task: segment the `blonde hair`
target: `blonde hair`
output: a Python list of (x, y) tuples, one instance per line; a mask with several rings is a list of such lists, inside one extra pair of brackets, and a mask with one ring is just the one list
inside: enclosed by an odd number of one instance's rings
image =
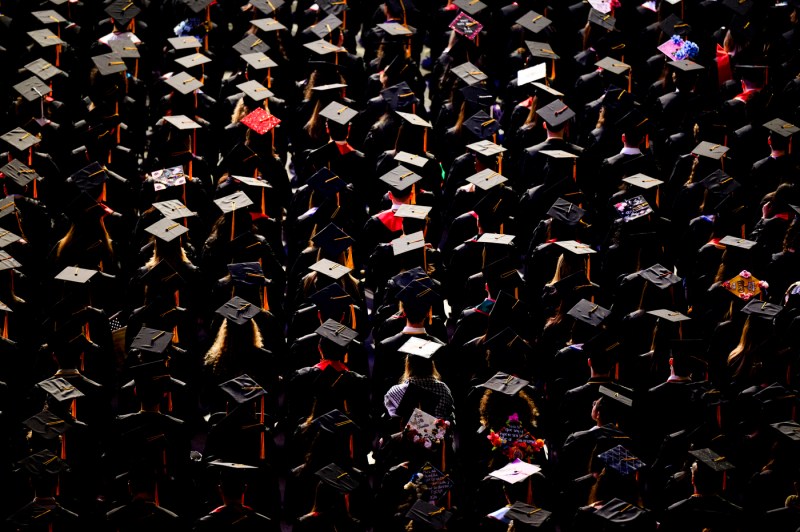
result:
[[(226, 358), (236, 355), (233, 353), (228, 353), (229, 349), (228, 340), (228, 321), (224, 320), (218, 331), (213, 344), (206, 353), (204, 357), (204, 365), (210, 366), (215, 373), (220, 373), (226, 364)], [(243, 327), (249, 327), (252, 334), (252, 345), (256, 348), (262, 348), (264, 344), (260, 330), (254, 320), (249, 320), (248, 324)]]

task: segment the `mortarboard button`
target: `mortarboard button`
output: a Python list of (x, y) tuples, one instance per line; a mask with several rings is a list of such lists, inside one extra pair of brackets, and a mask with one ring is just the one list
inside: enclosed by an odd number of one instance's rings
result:
[(257, 70), (260, 70), (266, 68), (272, 68), (278, 66), (277, 63), (262, 52), (257, 52), (242, 54), (241, 58), (252, 67)]
[(179, 200), (167, 200), (165, 201), (153, 203), (152, 206), (158, 210), (166, 219), (171, 220), (182, 219), (196, 215), (196, 213), (192, 211)]
[(418, 168), (422, 168), (431, 160), (426, 157), (420, 155), (416, 155), (411, 153), (402, 151), (398, 151), (393, 159), (399, 163), (403, 163), (408, 164), (414, 166)]
[(240, 55), (250, 54), (259, 52), (262, 53), (266, 53), (270, 48), (263, 40), (256, 35), (250, 33), (232, 47)]
[(288, 28), (276, 19), (272, 18), (264, 18), (260, 19), (252, 20), (249, 22), (254, 26), (260, 30), (268, 33), (270, 32), (282, 30), (287, 30)]
[(332, 279), (337, 280), (349, 273), (352, 269), (343, 265), (334, 262), (327, 259), (322, 259), (308, 268)]
[(753, 299), (746, 304), (740, 311), (748, 315), (768, 319), (773, 319), (783, 310), (783, 306), (759, 300)]
[(706, 157), (715, 160), (719, 160), (730, 150), (726, 146), (705, 141), (703, 141), (691, 151), (693, 155)]
[(263, 286), (269, 284), (269, 281), (264, 274), (260, 263), (256, 262), (245, 262), (241, 263), (227, 264), (228, 271), (232, 281), (236, 284), (250, 286)]
[(85, 269), (77, 266), (68, 266), (58, 274), (54, 279), (59, 280), (73, 282), (83, 284), (91, 280), (94, 275), (99, 272), (96, 270)]
[(753, 248), (757, 243), (756, 242), (732, 236), (729, 235), (721, 239), (719, 243), (725, 246), (729, 246), (737, 248), (744, 250), (749, 250)]
[(315, 333), (321, 337), (332, 342), (341, 347), (346, 347), (357, 337), (358, 333), (346, 326), (329, 318), (328, 320), (315, 330)]
[(412, 336), (398, 349), (398, 352), (407, 354), (408, 355), (419, 356), (426, 359), (430, 359), (437, 351), (443, 347), (443, 344)]
[(170, 242), (189, 231), (189, 229), (182, 224), (172, 219), (165, 218), (145, 228), (147, 232), (166, 242)]
[(66, 43), (58, 37), (58, 36), (48, 29), (42, 29), (28, 32), (28, 35), (38, 44), (42, 47), (49, 47)]
[(529, 41), (525, 41), (527, 47), (533, 57), (541, 58), (546, 59), (561, 59), (553, 50), (549, 43), (543, 42)]
[(689, 451), (690, 455), (697, 459), (699, 463), (705, 466), (715, 472), (725, 472), (735, 469), (735, 466), (726, 459), (726, 457), (719, 455), (709, 448), (701, 449)]
[(597, 252), (589, 246), (589, 245), (572, 240), (566, 241), (558, 241), (553, 243), (572, 253), (577, 255), (592, 254)]
[(594, 327), (601, 325), (606, 318), (610, 315), (610, 311), (585, 299), (582, 299), (572, 307), (566, 314), (582, 322)]
[(32, 180), (41, 178), (37, 173), (19, 160), (15, 159), (9, 162), (0, 169), (0, 173), (4, 176), (13, 180), (16, 185), (20, 187), (26, 187)]
[(361, 429), (352, 420), (337, 408), (314, 419), (312, 423), (324, 431), (335, 435), (350, 434)]
[(254, 204), (251, 199), (242, 191), (238, 191), (222, 198), (215, 199), (214, 203), (221, 209), (223, 213), (231, 213)]
[(238, 84), (237, 88), (243, 91), (248, 97), (257, 102), (260, 102), (274, 95), (271, 90), (263, 86), (262, 84), (255, 80), (251, 80), (244, 83)]
[(60, 74), (64, 74), (64, 72), (47, 61), (43, 59), (37, 59), (25, 65), (25, 69), (34, 74), (44, 81), (47, 81)]
[(506, 151), (506, 148), (489, 140), (482, 140), (465, 146), (470, 150), (481, 156), (489, 157), (497, 155)]
[(69, 382), (65, 379), (58, 377), (54, 377), (45, 380), (38, 383), (37, 386), (46, 392), (58, 402), (65, 402), (84, 397), (84, 394)]
[(230, 380), (224, 382), (219, 385), (220, 389), (230, 396), (237, 404), (244, 404), (252, 400), (266, 395), (265, 389), (247, 374), (244, 374)]
[[(620, 392), (605, 386), (599, 386), (598, 392), (602, 395), (611, 399), (624, 406), (629, 407), (633, 407), (633, 401), (626, 393), (630, 395), (630, 391)], [(620, 385), (619, 388), (623, 388)]]
[(0, 137), (12, 146), (20, 151), (25, 150), (37, 144), (41, 141), (37, 136), (28, 132), (21, 128), (16, 128), (0, 136)]
[(255, 132), (261, 135), (265, 134), (281, 123), (280, 119), (270, 113), (261, 106), (250, 113), (241, 120), (242, 123)]
[(330, 256), (334, 256), (339, 254), (351, 247), (355, 240), (336, 225), (330, 222), (325, 228), (314, 235), (311, 240), (316, 246), (321, 248)]
[(343, 493), (350, 493), (359, 486), (358, 480), (349, 472), (343, 469), (334, 463), (331, 463), (314, 473), (321, 481), (330, 486)]
[(337, 283), (331, 283), (308, 297), (321, 312), (325, 316), (340, 314), (350, 309), (350, 306), (355, 304), (355, 300)]
[(688, 320), (692, 319), (679, 312), (666, 309), (657, 309), (659, 310), (647, 311), (647, 315), (648, 314), (655, 316), (660, 319), (665, 319), (671, 322), (679, 322)]
[(488, 191), (489, 190), (508, 181), (508, 179), (495, 171), (490, 169), (485, 169), (467, 178), (466, 181), (476, 186), (482, 190)]
[(34, 477), (42, 477), (45, 475), (55, 475), (64, 472), (68, 472), (70, 469), (66, 462), (61, 459), (50, 451), (45, 449), (29, 456), (15, 463), (19, 470), (23, 470)]
[(669, 65), (678, 69), (685, 72), (691, 72), (701, 70), (703, 70), (705, 67), (693, 61), (689, 60), (677, 60), (668, 62), (668, 66)]
[(329, 15), (310, 27), (310, 31), (319, 38), (322, 39), (326, 38), (331, 32), (342, 25), (342, 21), (337, 17), (333, 15)]
[(193, 49), (199, 49), (202, 45), (202, 41), (198, 37), (192, 36), (186, 36), (184, 37), (175, 37), (167, 39), (170, 44), (175, 50)]
[(451, 72), (457, 76), (462, 80), (469, 85), (473, 85), (480, 82), (488, 79), (488, 76), (477, 67), (470, 62), (466, 62), (452, 69)]
[(211, 59), (199, 52), (190, 55), (175, 59), (176, 62), (185, 68), (203, 65), (211, 61)]
[(547, 215), (559, 222), (572, 226), (576, 225), (580, 222), (586, 212), (576, 205), (562, 198), (558, 198), (548, 211)]
[(624, 476), (634, 473), (643, 468), (646, 464), (636, 457), (626, 448), (621, 445), (618, 445), (598, 455), (598, 457), (605, 466)]
[(249, 2), (254, 7), (260, 11), (265, 15), (270, 15), (276, 11), (285, 4), (285, 0), (253, 0)]
[(228, 320), (238, 325), (242, 325), (246, 323), (262, 311), (259, 307), (237, 296), (235, 296), (216, 310), (216, 313), (222, 316)]
[(537, 528), (542, 527), (552, 514), (552, 513), (541, 508), (520, 502), (515, 502), (506, 512), (505, 517), (515, 523), (529, 526)]
[(616, 19), (609, 13), (605, 14), (595, 9), (591, 9), (588, 19), (590, 22), (600, 27), (609, 31), (614, 31), (615, 27)]
[(658, 186), (664, 183), (663, 181), (655, 178), (653, 178), (644, 174), (639, 173), (622, 179), (623, 181), (629, 184), (642, 189), (647, 190), (654, 187)]
[(343, 47), (338, 46), (328, 42), (324, 40), (319, 40), (308, 43), (304, 43), (303, 46), (315, 53), (323, 56), (331, 53), (346, 52), (347, 50)]
[(358, 113), (357, 111), (337, 102), (331, 102), (318, 114), (343, 126), (348, 124)]
[(536, 65), (522, 70), (517, 71), (517, 85), (521, 87), (530, 83), (546, 78), (547, 72), (546, 63), (540, 63)]
[(379, 179), (390, 186), (393, 190), (401, 193), (423, 178), (400, 164), (398, 167), (380, 177)]
[(787, 138), (800, 131), (800, 128), (781, 119), (776, 118), (762, 125), (768, 130), (781, 136)]
[(425, 220), (428, 216), (433, 207), (421, 205), (401, 204), (394, 214), (396, 218), (408, 218), (420, 220)]
[(519, 459), (514, 460), (505, 466), (489, 473), (490, 477), (499, 479), (511, 484), (515, 484), (524, 481), (532, 475), (541, 471), (541, 467), (534, 464), (530, 464)]
[(606, 57), (594, 63), (596, 66), (613, 73), (617, 75), (621, 75), (630, 69), (630, 65), (629, 65), (610, 57)]
[(575, 115), (574, 111), (560, 100), (556, 100), (538, 110), (535, 112), (552, 128), (556, 128), (560, 126), (573, 118)]
[(405, 235), (391, 241), (394, 256), (400, 255), (407, 252), (424, 248), (426, 244), (423, 232), (421, 231), (409, 235)]
[(415, 522), (421, 523), (434, 530), (439, 530), (445, 528), (447, 523), (452, 516), (452, 512), (448, 511), (444, 507), (440, 507), (422, 499), (417, 499), (405, 516)]
[(172, 341), (172, 333), (146, 327), (142, 327), (131, 343), (131, 348), (133, 348), (157, 354), (163, 354)]
[(32, 76), (32, 77), (13, 86), (14, 89), (28, 101), (34, 101), (52, 92), (49, 86), (43, 82), (36, 76)]
[(500, 372), (499, 372), (487, 381), (479, 386), (485, 388), (510, 396), (514, 396), (529, 384), (530, 382), (515, 376)]
[(480, 0), (456, 0), (452, 3), (471, 16), (475, 15), (487, 7), (487, 4), (486, 4)]
[(470, 40), (474, 40), (483, 28), (482, 24), (464, 12), (460, 12), (456, 17), (449, 25), (449, 27), (459, 34)]
[(551, 20), (531, 10), (516, 21), (517, 24), (532, 32), (537, 34), (546, 28), (551, 24)]
[(614, 206), (623, 222), (629, 222), (648, 215), (654, 212), (643, 196), (635, 196), (637, 197), (629, 198), (614, 205)]
[(23, 425), (47, 440), (52, 440), (63, 434), (73, 426), (72, 420), (64, 420), (54, 414), (49, 410), (44, 410), (23, 421)]
[(682, 279), (670, 271), (659, 264), (656, 264), (646, 269), (639, 271), (638, 275), (654, 285), (658, 288), (663, 289), (681, 282)]
[(92, 57), (94, 63), (101, 75), (109, 75), (126, 71), (127, 67), (122, 57), (116, 53), (113, 52)]
[(166, 80), (166, 83), (176, 90), (185, 95), (203, 87), (203, 83), (186, 72), (181, 72), (172, 76)]
[(105, 8), (105, 12), (113, 19), (116, 21), (118, 26), (127, 26), (130, 22), (132, 20), (141, 13), (141, 9), (135, 5), (133, 1), (125, 0), (116, 0)]
[(115, 39), (108, 42), (113, 53), (117, 54), (121, 57), (135, 59), (140, 58), (140, 53), (137, 45), (132, 40), (126, 39)]
[(483, 111), (479, 111), (463, 122), (463, 126), (478, 138), (483, 140), (493, 135), (499, 131), (500, 127), (500, 123), (495, 119), (490, 117)]

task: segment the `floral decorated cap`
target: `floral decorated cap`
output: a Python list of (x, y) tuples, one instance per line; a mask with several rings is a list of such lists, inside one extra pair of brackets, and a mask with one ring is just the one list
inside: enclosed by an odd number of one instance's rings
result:
[(450, 425), (449, 421), (443, 419), (439, 419), (417, 408), (412, 413), (403, 431), (403, 435), (414, 443), (421, 445), (427, 449), (429, 449), (442, 442)]
[(749, 301), (762, 293), (762, 290), (766, 290), (769, 286), (766, 281), (762, 281), (753, 276), (749, 271), (743, 269), (739, 274), (727, 281), (720, 283), (722, 287), (735, 296), (745, 301)]

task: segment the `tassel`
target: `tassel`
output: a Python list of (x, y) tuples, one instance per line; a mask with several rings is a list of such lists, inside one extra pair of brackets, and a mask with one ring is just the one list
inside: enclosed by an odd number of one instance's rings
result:
[(660, 207), (660, 191), (658, 187), (656, 189), (655, 201), (657, 208)]
[(345, 265), (349, 268), (354, 269), (354, 263), (352, 255), (352, 249), (350, 246), (345, 252)]
[(173, 327), (173, 338), (172, 340), (174, 344), (179, 344), (179, 338), (178, 329), (177, 325)]
[(516, 287), (514, 289), (514, 295), (515, 299), (519, 299), (519, 289), (520, 288)]
[(628, 78), (628, 92), (631, 93), (632, 91), (632, 67), (629, 71)]
[(551, 62), (551, 72), (552, 76), (550, 80), (555, 81), (556, 77), (556, 62), (554, 58)]
[(262, 186), (261, 197), (261, 213), (262, 215), (266, 215), (265, 208), (265, 192), (263, 187)]
[(268, 68), (267, 75), (267, 88), (270, 88), (271, 90), (271, 68)]
[(179, 290), (177, 290), (174, 292), (174, 296), (175, 306), (178, 307), (180, 306), (180, 301)]
[(171, 392), (167, 392), (167, 411), (171, 413), (173, 411), (173, 407), (172, 394)]
[(234, 210), (231, 214), (231, 224), (230, 241), (234, 241), (235, 229), (235, 212)]
[(427, 258), (427, 256), (426, 247), (423, 247), (423, 262), (424, 270), (427, 274), (428, 273)]
[[(260, 452), (259, 456), (261, 460), (265, 460), (265, 434), (262, 429), (260, 436)], [(260, 402), (260, 413), (259, 420), (262, 425), (264, 424), (265, 410), (265, 401), (262, 395)]]
[(80, 370), (81, 372), (85, 371), (85, 354), (83, 353), (81, 353), (80, 358)]
[(35, 178), (33, 181), (33, 197), (34, 199), (38, 199), (37, 182), (37, 181)]
[(721, 406), (722, 405), (718, 403), (716, 407), (716, 419), (718, 427), (719, 428), (721, 429), (722, 427)]
[(351, 323), (351, 328), (355, 330), (357, 326), (356, 314), (354, 309), (354, 305), (350, 305)]
[(160, 506), (159, 497), (158, 482), (155, 483), (154, 494), (154, 503), (156, 507)]
[(66, 438), (65, 434), (61, 434), (61, 446), (60, 459), (62, 460), (66, 460), (67, 456)]
[(28, 165), (31, 166), (32, 166), (32, 160), (33, 146), (29, 147), (28, 160)]
[(727, 472), (725, 471), (723, 471), (722, 486), (722, 490), (723, 492), (726, 491), (727, 481)]
[(744, 239), (745, 239), (745, 230), (746, 232), (745, 224), (742, 224), (741, 227), (741, 238)]
[(586, 272), (587, 280), (590, 280), (591, 282), (590, 273), (591, 263), (591, 259), (587, 257), (586, 260)]
[(446, 446), (444, 442), (442, 443), (441, 464), (441, 470), (443, 473), (446, 472)]
[(77, 399), (73, 399), (72, 403), (70, 408), (72, 417), (76, 419), (77, 421), (77, 404), (76, 406)]
[(7, 339), (9, 338), (9, 332), (8, 334), (9, 324), (9, 316), (7, 312), (4, 317), (4, 320), (2, 334), (2, 338)]
[(427, 145), (428, 136), (427, 135), (427, 128), (426, 128), (423, 133), (423, 155), (427, 153), (428, 152)]
[(615, 365), (615, 380), (618, 381), (620, 377), (620, 367), (618, 361)]
[(572, 175), (574, 183), (575, 182), (577, 182), (577, 158), (574, 158), (573, 161), (573, 170)]

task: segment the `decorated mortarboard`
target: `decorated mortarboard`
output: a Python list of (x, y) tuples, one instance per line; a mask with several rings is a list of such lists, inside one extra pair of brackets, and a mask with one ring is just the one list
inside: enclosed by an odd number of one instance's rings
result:
[(41, 142), (41, 139), (37, 136), (28, 132), (21, 128), (16, 128), (0, 136), (0, 137), (13, 147), (20, 151), (25, 150)]
[(746, 251), (751, 249), (756, 246), (757, 242), (729, 235), (719, 240), (719, 244), (730, 247), (738, 248)]
[(648, 514), (647, 510), (617, 498), (614, 498), (601, 507), (594, 510), (594, 515), (602, 519), (621, 526), (622, 527), (629, 527), (637, 530), (635, 521), (644, 519)]
[(528, 385), (529, 381), (502, 372), (498, 372), (487, 381), (479, 386), (494, 391), (510, 396), (514, 396)]
[(188, 232), (190, 230), (182, 224), (172, 219), (165, 218), (145, 228), (145, 231), (165, 242), (169, 242)]
[(172, 76), (166, 80), (166, 83), (176, 90), (185, 95), (199, 89), (203, 86), (203, 83), (186, 72), (181, 72)]
[[(253, 53), (242, 54), (241, 57), (248, 65), (257, 70), (260, 70), (266, 68), (270, 68), (278, 66), (277, 63), (262, 52), (257, 52)], [(241, 88), (241, 85), (245, 85), (248, 83), (257, 83), (254, 79), (248, 82), (236, 86)], [(260, 101), (257, 97), (253, 99)], [(248, 92), (248, 96), (252, 97)], [(270, 91), (269, 95), (272, 95)]]
[(558, 241), (554, 243), (560, 247), (572, 253), (577, 255), (592, 254), (597, 253), (592, 247), (587, 244), (582, 243), (572, 240), (568, 240), (566, 241)]
[(55, 475), (64, 472), (71, 471), (66, 462), (61, 459), (50, 451), (45, 449), (16, 462), (17, 470), (21, 470), (35, 477), (41, 477), (45, 475)]
[(175, 37), (167, 39), (171, 46), (176, 50), (182, 50), (186, 49), (199, 48), (203, 45), (202, 41), (198, 37), (192, 36), (186, 36), (182, 37)]
[(322, 274), (332, 279), (337, 280), (349, 273), (352, 269), (348, 267), (326, 259), (323, 259), (308, 267), (312, 270)]
[(440, 349), (444, 346), (441, 343), (427, 340), (413, 336), (410, 336), (408, 340), (398, 349), (398, 352), (409, 355), (418, 356), (429, 359)]
[(634, 473), (643, 468), (646, 464), (634, 455), (626, 448), (621, 445), (618, 445), (598, 455), (598, 457), (605, 466), (624, 476)]
[(571, 202), (559, 197), (554, 204), (550, 208), (547, 212), (547, 215), (559, 222), (565, 223), (571, 226), (577, 225), (582, 219), (586, 211)]
[(612, 8), (612, 4), (611, 0), (588, 0), (588, 2), (592, 8), (604, 14), (611, 12)]
[(551, 20), (531, 10), (517, 20), (515, 23), (536, 34), (537, 34), (546, 28), (551, 24)]
[(692, 151), (693, 155), (706, 157), (715, 160), (721, 159), (730, 150), (726, 146), (705, 141), (701, 141)]
[(354, 118), (358, 115), (357, 111), (343, 104), (336, 102), (330, 102), (319, 114), (325, 118), (333, 121), (343, 126), (346, 125)]
[(537, 465), (528, 463), (518, 459), (514, 460), (505, 466), (497, 470), (490, 472), (488, 476), (502, 480), (510, 484), (515, 484), (525, 480), (532, 475), (541, 471), (541, 467)]
[(384, 101), (389, 105), (390, 109), (395, 111), (419, 103), (419, 99), (406, 82), (400, 82), (400, 83), (381, 91), (380, 94)]
[(55, 280), (59, 280), (73, 282), (83, 284), (91, 280), (93, 276), (97, 274), (97, 270), (86, 269), (75, 266), (70, 266), (65, 268), (59, 274), (55, 276)]
[(609, 13), (603, 13), (597, 10), (592, 8), (589, 14), (588, 21), (600, 27), (609, 31), (614, 31), (615, 27), (616, 19)]
[(243, 91), (246, 96), (257, 102), (260, 102), (274, 95), (272, 91), (262, 85), (262, 84), (255, 80), (251, 80), (244, 83), (238, 84), (237, 88)]
[(445, 528), (447, 523), (451, 518), (453, 514), (444, 507), (440, 507), (422, 499), (417, 499), (405, 516), (413, 521), (429, 527), (434, 530), (439, 530)]
[(455, 484), (450, 477), (450, 475), (441, 471), (427, 461), (414, 475), (411, 480), (412, 484), (426, 488), (422, 493), (420, 499), (432, 503), (438, 502)]
[(593, 327), (601, 325), (606, 318), (610, 315), (610, 311), (594, 303), (585, 299), (582, 299), (572, 307), (567, 313), (570, 316)]
[(242, 209), (253, 205), (253, 201), (242, 191), (238, 191), (222, 198), (215, 199), (214, 203), (221, 209), (223, 213), (232, 213), (239, 209)]
[[(633, 400), (628, 396), (632, 394), (632, 390), (626, 389), (622, 392), (616, 390), (605, 386), (599, 386), (598, 392), (602, 395), (611, 399), (624, 406), (629, 407), (633, 407)], [(617, 387), (621, 388), (623, 387), (619, 386)]]
[(770, 427), (774, 428), (780, 435), (786, 437), (792, 442), (800, 442), (800, 424), (792, 420), (771, 424)]
[(118, 25), (123, 27), (128, 25), (133, 19), (141, 13), (141, 9), (135, 5), (133, 1), (125, 0), (116, 0), (104, 9), (105, 11)]
[(160, 212), (166, 219), (170, 220), (183, 219), (189, 217), (196, 216), (196, 213), (192, 211), (179, 200), (168, 200), (154, 203), (151, 205)]
[[(0, 228), (0, 248), (3, 248), (16, 242), (22, 239), (21, 237), (9, 231)], [(4, 309), (0, 309), (9, 311), (11, 310), (7, 307)]]
[(622, 181), (627, 183), (633, 186), (646, 190), (660, 185), (664, 183), (662, 180), (651, 177), (647, 175), (640, 173), (627, 177), (623, 178)]
[(132, 40), (126, 39), (115, 39), (108, 42), (112, 52), (117, 54), (123, 58), (127, 58), (136, 59), (140, 58), (140, 53), (137, 45)]
[(314, 235), (311, 239), (316, 246), (323, 249), (327, 253), (331, 255), (337, 255), (343, 252), (353, 245), (355, 240), (334, 223), (329, 223), (325, 228)]
[(421, 220), (425, 220), (428, 216), (433, 207), (421, 205), (401, 204), (394, 214), (396, 218), (409, 218)]
[(679, 322), (688, 320), (692, 319), (687, 316), (679, 312), (666, 309), (659, 309), (657, 310), (647, 311), (647, 314), (653, 315), (660, 319), (664, 319), (673, 322)]
[(505, 514), (505, 518), (510, 520), (517, 524), (527, 525), (533, 527), (540, 527), (544, 525), (553, 513), (543, 509), (532, 505), (521, 502), (515, 502), (508, 510)]
[(470, 150), (480, 156), (490, 157), (497, 155), (506, 151), (506, 148), (489, 140), (482, 140), (465, 146)]
[(394, 256), (400, 255), (412, 251), (425, 248), (426, 244), (423, 231), (419, 231), (408, 235), (404, 235), (391, 241), (390, 244), (392, 247)]
[(247, 374), (242, 375), (219, 384), (219, 388), (227, 394), (238, 404), (243, 404), (267, 394), (266, 390)]
[(540, 116), (550, 127), (557, 127), (565, 123), (570, 120), (575, 116), (575, 112), (560, 100), (554, 100), (554, 101), (536, 111), (536, 114)]
[(448, 26), (457, 33), (465, 37), (470, 40), (474, 40), (483, 28), (483, 25), (465, 12), (459, 12), (455, 19)]
[(64, 71), (56, 67), (47, 61), (41, 58), (33, 61), (25, 65), (25, 69), (34, 74), (44, 81), (47, 81), (60, 74), (64, 74)]
[(635, 196), (635, 197), (627, 199), (614, 205), (616, 211), (623, 222), (628, 222), (648, 215), (654, 212), (643, 196)]
[(800, 131), (800, 128), (779, 118), (776, 118), (762, 125), (768, 130), (781, 136), (787, 138)]
[(246, 323), (257, 315), (262, 312), (261, 308), (237, 296), (235, 296), (216, 310), (217, 314), (238, 325), (241, 325)]
[(476, 66), (469, 62), (467, 62), (452, 68), (451, 72), (457, 76), (462, 80), (469, 85), (476, 84), (488, 79), (488, 76), (484, 73)]
[(28, 101), (34, 101), (52, 92), (51, 88), (37, 77), (33, 75), (32, 77), (13, 86), (14, 89)]
[(261, 12), (265, 15), (269, 15), (273, 13), (285, 4), (285, 0), (251, 0), (250, 4)]
[(62, 44), (66, 44), (60, 37), (48, 29), (43, 29), (39, 30), (31, 31), (27, 33), (36, 43), (42, 47), (48, 47)]
[(172, 333), (146, 327), (142, 327), (133, 340), (130, 347), (133, 348), (157, 354), (162, 354), (170, 344), (172, 340)]
[(63, 434), (73, 426), (72, 420), (65, 420), (57, 416), (49, 410), (46, 409), (23, 421), (23, 425), (44, 438), (44, 439), (51, 440)]
[(315, 472), (315, 475), (324, 483), (343, 493), (350, 493), (360, 485), (359, 481), (349, 472), (334, 463), (332, 463)]
[(347, 52), (346, 48), (336, 45), (324, 40), (320, 39), (309, 43), (305, 43), (302, 45), (315, 53), (323, 56), (332, 53)]
[(19, 262), (6, 252), (4, 250), (0, 250), (0, 271), (3, 271), (14, 268), (18, 268), (22, 266)]
[(186, 176), (181, 165), (154, 171), (149, 174), (150, 177), (153, 181), (154, 190), (157, 191), (163, 190), (169, 187), (185, 185), (186, 181)]
[(250, 286), (263, 286), (269, 284), (269, 279), (267, 279), (259, 262), (242, 262), (238, 263), (227, 264), (227, 268), (232, 281), (236, 284)]
[(521, 86), (538, 81), (547, 77), (547, 70), (546, 63), (540, 63), (534, 66), (517, 71), (517, 85)]
[(380, 177), (380, 180), (389, 185), (392, 189), (400, 192), (404, 191), (423, 178), (414, 172), (401, 165), (398, 166), (398, 167)]
[(525, 41), (527, 47), (533, 57), (541, 58), (546, 59), (559, 59), (559, 57), (553, 50), (549, 43), (544, 42), (530, 41)]
[(659, 264), (656, 264), (648, 268), (640, 271), (637, 274), (660, 289), (668, 288), (673, 285), (680, 283), (682, 279), (666, 268)]
[(314, 419), (312, 423), (320, 429), (326, 432), (337, 435), (352, 433), (361, 429), (352, 420), (337, 408)]
[(487, 139), (499, 131), (501, 127), (499, 121), (491, 117), (481, 110), (476, 113), (463, 122), (463, 127), (480, 139)]
[(270, 32), (282, 30), (287, 30), (288, 28), (276, 19), (272, 18), (264, 18), (260, 19), (251, 20), (250, 23), (254, 26), (260, 30), (268, 33)]
[(309, 27), (310, 32), (317, 36), (318, 38), (323, 39), (327, 37), (331, 32), (342, 25), (342, 21), (334, 15), (328, 15), (327, 17)]
[(259, 107), (240, 120), (242, 123), (255, 132), (262, 135), (271, 130), (281, 123), (281, 120), (262, 107)]
[(266, 53), (270, 48), (263, 40), (256, 35), (252, 34), (249, 34), (233, 46), (234, 50), (241, 56), (247, 54), (251, 54), (259, 52), (262, 53)]
[(701, 449), (689, 451), (689, 454), (695, 458), (700, 463), (715, 472), (725, 472), (735, 469), (735, 466), (726, 459), (726, 457), (719, 455), (709, 448)]
[(64, 378), (58, 377), (53, 377), (37, 383), (37, 386), (54, 398), (56, 401), (61, 402), (69, 401), (83, 397), (84, 397), (84, 394)]
[(508, 179), (492, 169), (485, 169), (467, 178), (466, 181), (476, 186), (482, 190), (489, 190), (508, 181)]
[(18, 159), (14, 159), (9, 162), (0, 168), (0, 172), (3, 176), (12, 180), (18, 187), (26, 187), (32, 180), (41, 178), (36, 172), (36, 171), (30, 168)]
[(740, 311), (750, 316), (768, 319), (773, 319), (783, 310), (783, 306), (763, 301), (753, 299), (746, 304)]
[(176, 62), (185, 68), (187, 68), (204, 65), (212, 60), (203, 54), (198, 52), (190, 55), (175, 59)]
[(480, 0), (456, 0), (452, 3), (463, 11), (470, 15), (475, 15), (480, 12), (488, 6)]
[(515, 235), (510, 234), (488, 233), (484, 233), (480, 235), (476, 243), (484, 244), (505, 245), (509, 245), (514, 241)]
[(341, 347), (347, 347), (358, 335), (358, 333), (352, 329), (332, 319), (327, 319), (320, 327), (315, 330), (316, 334), (321, 337), (332, 342)]

